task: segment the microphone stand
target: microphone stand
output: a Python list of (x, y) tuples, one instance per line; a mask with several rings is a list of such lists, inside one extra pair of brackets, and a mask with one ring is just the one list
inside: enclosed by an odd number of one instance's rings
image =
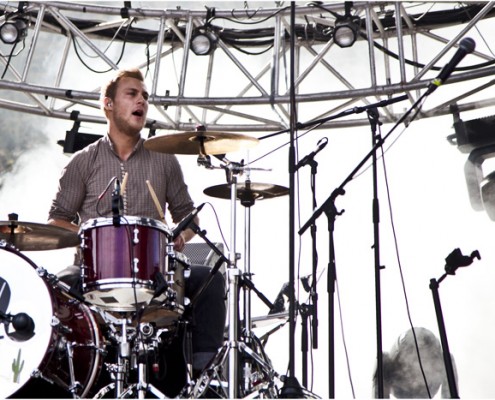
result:
[(457, 268), (463, 266), (469, 266), (474, 260), (474, 258), (481, 259), (479, 252), (476, 250), (471, 253), (471, 256), (462, 256), (460, 249), (455, 249), (446, 259), (447, 263), (445, 267), (446, 272), (438, 280), (432, 279), (430, 281), (430, 288), (432, 292), (436, 315), (442, 347), (444, 361), (449, 389), (452, 398), (459, 398), (454, 370), (450, 351), (447, 338), (445, 326), (440, 299), (438, 291), (439, 285), (447, 276), (447, 274), (454, 275)]
[[(372, 203), (374, 242), (375, 280), (375, 304), (376, 319), (377, 367), (376, 372), (378, 385), (377, 390), (378, 398), (384, 398), (383, 375), (382, 331), (381, 303), (380, 256), (379, 233), (380, 213), (378, 195), (377, 162), (376, 152), (373, 152), (372, 158), (373, 184), (373, 199)], [(380, 133), (377, 134), (377, 126), (382, 124), (379, 121), (379, 114), (376, 108), (370, 108), (367, 112), (371, 127), (372, 139), (372, 147), (380, 140)]]
[[(312, 251), (312, 283), (309, 292), (309, 302), (300, 306), (300, 311), (302, 319), (302, 334), (301, 343), (302, 359), (303, 387), (307, 387), (307, 377), (308, 373), (307, 362), (308, 342), (307, 323), (308, 319), (310, 320), (312, 329), (312, 349), (318, 349), (318, 332), (317, 303), (318, 299), (317, 290), (317, 251), (316, 230), (317, 232), (316, 222), (311, 225)], [(301, 167), (307, 164), (311, 166), (311, 178), (312, 204), (313, 210), (317, 208), (316, 195), (316, 177), (318, 164), (314, 159), (315, 154), (304, 163), (298, 166)], [(296, 165), (296, 170), (299, 168)]]
[[(334, 298), (336, 273), (334, 239), (334, 229), (336, 216), (342, 214), (344, 210), (338, 212), (335, 205), (335, 201), (338, 196), (345, 194), (345, 186), (354, 178), (357, 173), (385, 142), (398, 126), (406, 120), (413, 110), (417, 110), (409, 122), (411, 122), (420, 110), (419, 105), (430, 92), (426, 90), (396, 123), (388, 133), (382, 138), (377, 138), (376, 142), (372, 148), (344, 180), (331, 194), (319, 208), (314, 211), (312, 215), (299, 231), (299, 235), (302, 235), (324, 212), (327, 217), (329, 234), (329, 254), (328, 277), (327, 289), (328, 293), (329, 333), (328, 337), (329, 345), (329, 398), (334, 398), (335, 394), (334, 347)], [(358, 107), (327, 118), (301, 125), (304, 126), (309, 126), (313, 124), (320, 124), (329, 120), (337, 118), (341, 116), (364, 111), (372, 108), (385, 106), (400, 101), (407, 99), (406, 95), (363, 107)], [(383, 379), (377, 384), (383, 388)]]
[(280, 391), (280, 398), (303, 398), (303, 391), (295, 375), (295, 323), (296, 319), (295, 306), (295, 189), (295, 145), (294, 147), (297, 116), (295, 84), (295, 2), (291, 0), (290, 7), (290, 25), (291, 29), (290, 40), (290, 127), (289, 132), (290, 140), (288, 156), (289, 182), (289, 358), (288, 373), (285, 378), (283, 386)]

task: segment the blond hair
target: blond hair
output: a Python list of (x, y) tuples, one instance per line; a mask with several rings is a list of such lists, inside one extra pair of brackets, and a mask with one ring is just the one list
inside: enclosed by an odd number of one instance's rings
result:
[(141, 71), (137, 68), (127, 68), (125, 69), (121, 69), (116, 71), (113, 77), (105, 84), (101, 87), (100, 94), (100, 99), (101, 107), (106, 113), (105, 106), (104, 98), (109, 98), (113, 101), (115, 98), (115, 96), (120, 79), (127, 77), (136, 79), (144, 83), (144, 77)]

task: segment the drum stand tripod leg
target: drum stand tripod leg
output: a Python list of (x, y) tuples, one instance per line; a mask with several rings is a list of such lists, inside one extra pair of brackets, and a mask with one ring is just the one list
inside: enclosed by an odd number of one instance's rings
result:
[[(231, 243), (229, 256), (230, 262), (227, 269), (228, 289), (228, 340), (219, 351), (214, 359), (197, 380), (190, 394), (192, 398), (197, 398), (208, 389), (212, 390), (212, 383), (216, 378), (219, 386), (220, 396), (228, 396), (225, 398), (239, 398), (250, 394), (254, 391), (253, 378), (260, 373), (269, 381), (265, 391), (271, 390), (268, 397), (277, 397), (273, 382), (274, 377), (277, 376), (263, 350), (260, 341), (256, 340), (251, 330), (251, 309), (250, 286), (244, 295), (244, 318), (245, 326), (241, 335), (239, 327), (238, 305), (239, 301), (239, 282), (241, 278), (241, 272), (236, 266), (237, 256), (235, 250), (236, 215), (235, 208), (237, 195), (235, 175), (231, 179)], [(245, 268), (249, 281), (250, 269), (250, 207), (255, 200), (243, 199), (243, 204), (246, 208), (246, 217), (245, 230), (246, 242), (245, 255), (246, 263)], [(222, 374), (223, 368), (228, 359), (228, 375), (227, 379), (228, 393), (225, 393)], [(240, 380), (239, 361), (242, 357), (242, 387)], [(250, 346), (255, 347), (262, 356), (253, 351)]]

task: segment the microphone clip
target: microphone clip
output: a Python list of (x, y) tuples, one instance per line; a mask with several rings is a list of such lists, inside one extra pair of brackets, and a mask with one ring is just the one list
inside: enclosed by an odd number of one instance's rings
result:
[(116, 228), (121, 226), (120, 219), (122, 215), (123, 205), (123, 199), (122, 199), (120, 182), (117, 178), (114, 182), (114, 188), (112, 192), (112, 199), (111, 197), (112, 206), (113, 224)]

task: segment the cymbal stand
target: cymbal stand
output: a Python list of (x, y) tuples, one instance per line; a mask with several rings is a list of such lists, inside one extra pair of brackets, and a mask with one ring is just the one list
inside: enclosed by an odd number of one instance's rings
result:
[[(213, 375), (220, 377), (220, 373), (225, 361), (228, 360), (228, 398), (239, 398), (239, 379), (238, 360), (239, 356), (238, 323), (238, 302), (239, 298), (238, 291), (240, 271), (237, 267), (236, 238), (236, 211), (237, 189), (237, 175), (243, 172), (244, 166), (240, 163), (231, 162), (224, 158), (225, 165), (221, 166), (225, 170), (227, 182), (230, 186), (231, 190), (231, 224), (230, 228), (231, 234), (229, 252), (229, 262), (226, 271), (228, 286), (228, 340), (218, 352), (207, 371), (201, 375), (192, 391), (192, 398), (198, 397), (197, 393), (200, 393), (207, 388), (202, 384), (208, 384), (212, 379)], [(198, 164), (208, 169), (213, 169), (210, 159), (210, 156), (206, 154), (203, 141), (200, 142), (200, 153), (198, 159)]]
[[(242, 344), (243, 349), (247, 352), (249, 357), (245, 357), (243, 361), (243, 390), (245, 394), (250, 394), (256, 391), (255, 382), (263, 382), (263, 379), (268, 379), (268, 386), (265, 390), (273, 391), (276, 395), (276, 389), (273, 383), (274, 379), (277, 375), (264, 351), (261, 341), (255, 336), (252, 330), (251, 309), (251, 290), (254, 290), (258, 296), (271, 310), (274, 306), (262, 293), (257, 290), (251, 280), (251, 268), (250, 264), (251, 244), (251, 207), (255, 202), (255, 198), (250, 189), (251, 180), (247, 179), (245, 183), (245, 191), (239, 198), (241, 203), (245, 208), (245, 253), (244, 274), (242, 278), (242, 286), (244, 290), (244, 324), (241, 337), (245, 340)], [(252, 361), (254, 360), (262, 370), (258, 371)], [(255, 349), (254, 354), (251, 349)]]
[[(193, 398), (197, 398), (208, 388), (212, 390), (211, 384), (214, 380), (218, 384), (220, 397), (239, 398), (247, 394), (251, 394), (253, 390), (263, 391), (268, 390), (274, 390), (273, 380), (277, 376), (263, 350), (260, 341), (256, 349), (259, 354), (252, 350), (241, 338), (238, 325), (239, 317), (238, 313), (239, 291), (239, 284), (241, 277), (241, 273), (237, 266), (236, 239), (236, 212), (237, 190), (237, 175), (245, 169), (242, 164), (231, 162), (224, 159), (227, 181), (230, 186), (231, 216), (231, 239), (229, 251), (229, 263), (226, 271), (228, 283), (228, 340), (216, 355), (198, 379), (189, 394)], [(260, 367), (261, 374), (269, 381), (268, 387), (259, 389), (254, 387), (253, 379), (258, 377), (253, 371), (252, 367), (256, 363)], [(248, 333), (251, 329), (250, 310), (250, 301), (249, 294), (246, 294), (245, 307), (245, 319)], [(240, 352), (244, 354), (246, 362), (243, 369), (244, 383), (241, 389), (239, 381), (239, 358)], [(210, 169), (215, 168), (211, 165), (209, 156), (202, 154), (198, 158), (198, 164)], [(228, 387), (226, 392), (222, 376), (223, 365), (228, 362)], [(254, 341), (254, 336), (250, 333), (243, 336), (251, 345)], [(249, 245), (246, 249), (247, 266), (249, 262)], [(248, 230), (245, 236), (250, 236)], [(275, 390), (272, 395), (276, 394)]]

